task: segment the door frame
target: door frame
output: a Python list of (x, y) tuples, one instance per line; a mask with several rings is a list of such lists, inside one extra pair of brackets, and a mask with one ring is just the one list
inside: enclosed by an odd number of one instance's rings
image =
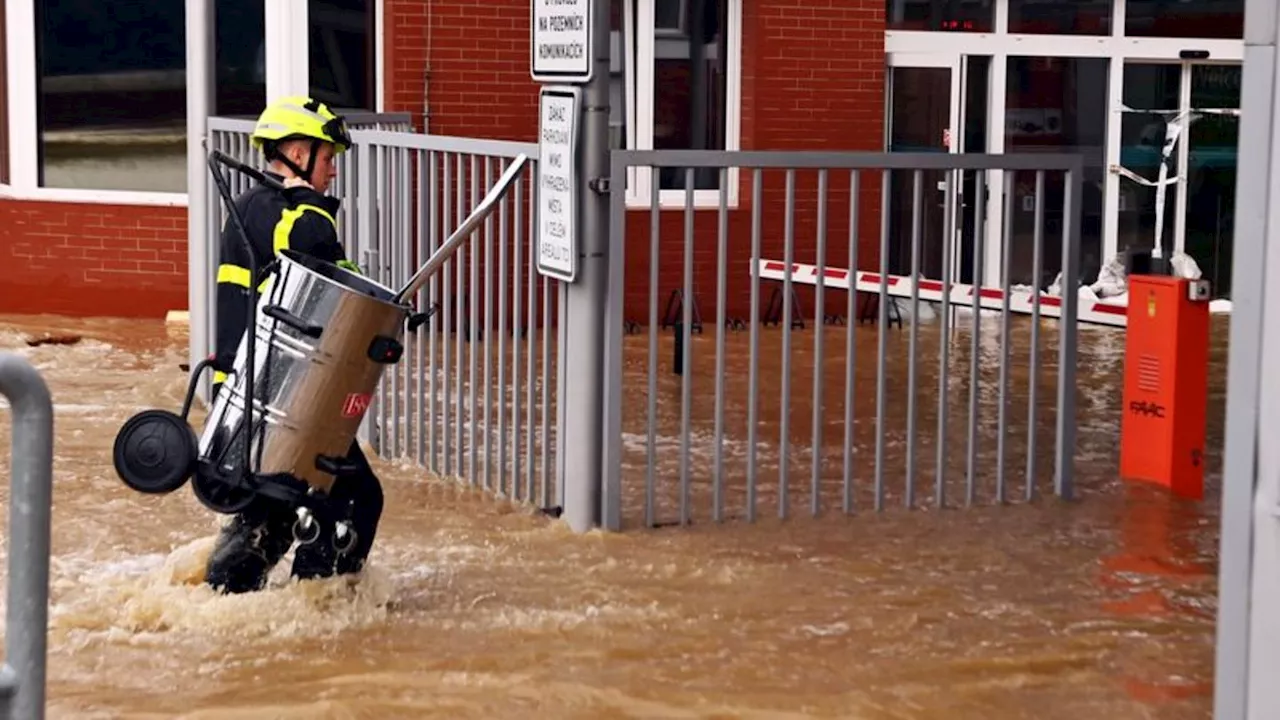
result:
[[(898, 67), (946, 68), (950, 70), (950, 101), (948, 154), (965, 153), (964, 142), (968, 108), (966, 103), (970, 56), (992, 57), (988, 67), (987, 122), (984, 131), (987, 153), (1002, 153), (1004, 149), (1004, 121), (1006, 70), (1003, 62), (996, 62), (996, 56), (984, 53), (894, 51), (886, 54), (885, 134), (884, 146), (888, 152), (893, 122), (892, 69)], [(1003, 228), (1001, 222), (992, 223), (991, 218), (1003, 218), (1003, 193), (991, 191), (1003, 187), (1003, 171), (995, 170), (987, 172), (985, 200), (986, 205), (983, 223), (986, 252), (980, 282), (985, 285), (998, 285), (1002, 280), (1002, 266), (1000, 254), (989, 249), (1003, 247)], [(964, 229), (960, 223), (963, 216), (964, 180), (960, 175), (950, 188), (951, 212), (944, 220), (946, 231), (952, 235), (952, 256), (949, 260), (953, 278), (960, 278)], [(1001, 132), (992, 131), (997, 126)]]
[[(949, 70), (950, 93), (948, 121), (943, 140), (948, 154), (960, 154), (963, 150), (964, 86), (964, 67), (963, 56), (950, 53), (932, 53), (902, 52), (886, 54), (886, 77), (884, 143), (886, 152), (890, 150), (893, 124), (893, 91), (894, 85), (892, 75), (894, 68), (936, 68)], [(953, 238), (950, 247), (953, 255), (946, 260), (951, 266), (951, 274), (954, 279), (960, 271), (960, 261), (961, 229), (957, 221), (961, 214), (960, 204), (963, 192), (963, 180), (951, 183), (950, 188), (938, 188), (945, 193), (943, 201), (951, 212), (943, 212), (943, 233)], [(889, 192), (891, 188), (885, 188), (883, 192)], [(932, 196), (926, 193), (925, 198)]]

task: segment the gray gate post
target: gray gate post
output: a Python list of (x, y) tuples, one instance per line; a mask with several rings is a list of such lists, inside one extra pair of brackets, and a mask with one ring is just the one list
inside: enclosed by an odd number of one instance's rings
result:
[(8, 560), (8, 584), (5, 640), (6, 662), (0, 670), (0, 707), (4, 717), (24, 720), (41, 719), (45, 716), (45, 702), (50, 553), (53, 442), (53, 411), (50, 393), (44, 380), (32, 365), (18, 355), (0, 353), (0, 393), (10, 402), (12, 422)]
[(1280, 68), (1277, 41), (1280, 37), (1280, 9), (1276, 0), (1246, 0), (1245, 15), (1238, 179), (1230, 329), (1220, 528), (1214, 715), (1215, 720), (1273, 719), (1280, 710), (1280, 691), (1274, 679), (1280, 664), (1280, 623), (1274, 606), (1280, 597), (1280, 550), (1280, 487), (1275, 480), (1280, 461), (1272, 437), (1280, 409), (1280, 385), (1274, 371), (1280, 302), (1272, 277), (1280, 262), (1280, 238), (1274, 201), (1280, 167), (1277, 157), (1276, 99)]
[[(565, 422), (559, 429), (563, 450), (560, 454), (564, 475), (563, 515), (574, 532), (584, 532), (601, 526), (601, 498), (603, 447), (603, 401), (607, 379), (604, 364), (606, 309), (611, 293), (621, 294), (621, 288), (609, 288), (609, 197), (601, 188), (610, 176), (609, 132), (610, 0), (587, 0), (592, 3), (595, 64), (592, 80), (585, 86), (582, 96), (581, 186), (581, 255), (580, 280), (567, 286), (565, 355), (561, 356), (565, 374), (564, 394), (560, 401)], [(608, 188), (611, 193), (624, 193), (626, 188)]]

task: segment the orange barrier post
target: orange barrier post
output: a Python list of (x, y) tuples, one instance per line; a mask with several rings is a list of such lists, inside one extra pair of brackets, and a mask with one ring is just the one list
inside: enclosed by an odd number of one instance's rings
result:
[(1209, 282), (1157, 275), (1130, 274), (1121, 431), (1120, 470), (1123, 479), (1154, 483), (1167, 488), (1176, 496), (1197, 500), (1203, 497), (1203, 448), (1206, 424), (1209, 313)]

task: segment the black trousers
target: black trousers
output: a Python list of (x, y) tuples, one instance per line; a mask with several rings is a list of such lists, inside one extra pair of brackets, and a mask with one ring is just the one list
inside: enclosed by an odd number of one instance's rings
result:
[[(206, 584), (223, 593), (241, 593), (259, 590), (264, 586), (269, 573), (294, 544), (293, 529), (297, 516), (293, 507), (281, 502), (264, 500), (256, 503), (232, 519), (220, 533), (206, 569)], [(321, 533), (314, 542), (300, 546), (295, 554), (292, 576), (301, 580), (360, 572), (372, 547), (383, 507), (383, 494), (381, 485), (358, 444), (353, 441), (347, 459), (357, 466), (356, 472), (338, 477), (330, 492), (337, 508), (350, 508), (350, 524), (356, 535), (354, 545), (342, 555), (334, 548), (334, 520), (317, 518), (321, 523)]]

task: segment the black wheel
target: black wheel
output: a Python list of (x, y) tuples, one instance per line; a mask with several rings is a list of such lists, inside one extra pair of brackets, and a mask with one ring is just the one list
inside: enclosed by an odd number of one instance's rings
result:
[(193, 474), (198, 453), (198, 441), (192, 428), (178, 415), (164, 410), (148, 410), (130, 417), (118, 432), (113, 449), (113, 464), (118, 475), (127, 486), (136, 491), (148, 494), (167, 494), (181, 487)]
[(220, 514), (236, 514), (248, 508), (257, 498), (257, 493), (252, 490), (230, 484), (219, 479), (207, 477), (197, 472), (192, 480), (192, 489), (198, 500), (209, 509)]

